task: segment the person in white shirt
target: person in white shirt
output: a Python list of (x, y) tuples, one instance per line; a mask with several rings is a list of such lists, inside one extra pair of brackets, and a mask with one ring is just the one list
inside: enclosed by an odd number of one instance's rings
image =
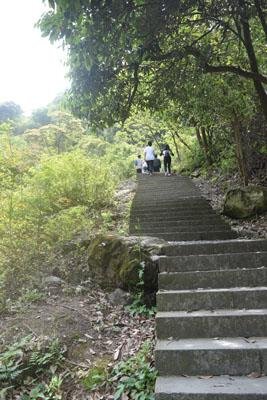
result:
[(152, 143), (153, 142), (149, 141), (147, 146), (145, 147), (144, 152), (144, 156), (145, 160), (147, 163), (148, 167), (148, 171), (150, 175), (153, 173), (153, 162), (155, 157), (155, 153), (153, 147), (152, 148)]
[(138, 155), (138, 157), (135, 161), (134, 159), (134, 163), (136, 170), (137, 173), (141, 173), (142, 172), (143, 160), (141, 159), (141, 155)]

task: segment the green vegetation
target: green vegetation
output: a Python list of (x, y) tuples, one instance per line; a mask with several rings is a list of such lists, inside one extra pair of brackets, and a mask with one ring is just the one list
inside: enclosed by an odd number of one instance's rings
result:
[[(251, 178), (259, 177), (263, 181), (266, 162), (265, 145), (267, 126), (266, 66), (267, 62), (266, 41), (267, 33), (266, 10), (262, 1), (214, 1), (210, 2), (196, 1), (157, 0), (150, 2), (139, 0), (110, 2), (50, 0), (50, 11), (38, 22), (42, 32), (53, 42), (60, 39), (69, 49), (69, 64), (72, 83), (69, 99), (73, 112), (98, 127), (114, 126), (117, 121), (124, 122), (123, 132), (132, 142), (136, 142), (136, 131), (141, 131), (158, 143), (168, 140), (175, 150), (180, 170), (187, 172), (200, 167), (214, 167), (228, 173), (237, 169), (245, 186)], [(152, 114), (153, 123), (148, 123), (148, 113)], [(145, 115), (140, 120), (140, 113)]]
[[(134, 176), (133, 160), (141, 153), (148, 140), (152, 140), (157, 154), (167, 142), (174, 153), (173, 170), (180, 173), (212, 174), (212, 180), (225, 174), (229, 178), (238, 171), (240, 182), (245, 185), (251, 182), (265, 184), (267, 159), (266, 137), (267, 131), (267, 55), (266, 48), (267, 30), (266, 11), (263, 0), (218, 1), (136, 0), (129, 1), (47, 0), (50, 10), (39, 22), (40, 29), (52, 42), (58, 41), (67, 47), (71, 81), (71, 90), (42, 109), (35, 110), (30, 117), (25, 117), (19, 105), (11, 101), (0, 105), (0, 312), (16, 310), (43, 299), (41, 283), (44, 276), (66, 265), (80, 276), (84, 271), (82, 262), (78, 262), (82, 247), (72, 251), (68, 245), (80, 238), (91, 239), (97, 233), (104, 234), (110, 230), (124, 234), (127, 230), (127, 221), (123, 221), (118, 198), (114, 196), (120, 182)], [(22, 400), (61, 399), (64, 377), (59, 371), (64, 352), (56, 341), (40, 349), (30, 337), (6, 349), (0, 356), (0, 396), (4, 397), (16, 391)], [(111, 375), (107, 365), (95, 365), (82, 380), (88, 391), (118, 383), (114, 399), (120, 399), (124, 393), (129, 399), (144, 400), (153, 399), (153, 385), (156, 375), (150, 356), (151, 348), (147, 342), (138, 354), (126, 361), (119, 363)], [(132, 315), (141, 314), (148, 317), (154, 313), (143, 304), (143, 266), (140, 270), (138, 292), (129, 310)], [(122, 272), (129, 285), (136, 285), (137, 273), (131, 278), (130, 257), (125, 249), (126, 268)], [(98, 242), (95, 247), (101, 269), (105, 270), (106, 253), (101, 254)], [(137, 249), (132, 254), (137, 265), (141, 262)], [(64, 257), (70, 257), (70, 264), (66, 263)]]
[(126, 361), (122, 361), (116, 366), (112, 375), (119, 381), (114, 396), (114, 400), (118, 400), (121, 399), (122, 394), (127, 394), (130, 399), (137, 400), (154, 400), (154, 387), (157, 373), (152, 363), (151, 358), (152, 346), (151, 342), (145, 342), (137, 354)]
[(157, 373), (154, 367), (151, 355), (152, 353), (152, 344), (150, 341), (146, 341), (135, 355), (125, 360), (118, 363), (113, 367), (111, 372), (108, 370), (108, 361), (100, 361), (95, 367), (91, 368), (82, 380), (83, 384), (87, 390), (100, 391), (105, 386), (109, 385), (114, 393), (114, 400), (120, 400), (123, 395), (127, 395), (127, 398), (134, 400), (154, 400), (154, 387)]
[(61, 399), (61, 392), (60, 388), (63, 381), (62, 376), (56, 374), (64, 359), (64, 349), (56, 339), (46, 343), (37, 342), (32, 337), (28, 336), (9, 346), (4, 352), (0, 353), (0, 398), (13, 398), (11, 395), (17, 393), (24, 400), (36, 400), (41, 398), (47, 400), (52, 400)]
[[(26, 130), (18, 136), (15, 132), (20, 122), (12, 121), (0, 125), (0, 170), (1, 184), (0, 203), (1, 207), (0, 226), (0, 300), (3, 309), (7, 297), (18, 296), (28, 287), (37, 285), (53, 252), (69, 240), (82, 233), (92, 236), (94, 232), (107, 229), (110, 221), (110, 209), (115, 206), (114, 191), (120, 181), (132, 175), (134, 171), (132, 165), (134, 149), (126, 143), (120, 145), (115, 136), (108, 143), (102, 135), (97, 136), (69, 113), (62, 111), (52, 111), (46, 115), (50, 117), (49, 124)], [(31, 127), (32, 121), (27, 122)]]
[(136, 286), (136, 292), (133, 296), (133, 300), (131, 304), (130, 305), (126, 307), (129, 312), (132, 316), (138, 315), (142, 315), (146, 317), (150, 317), (155, 315), (156, 311), (156, 307), (154, 307), (154, 306), (150, 308), (145, 304), (144, 299), (144, 273), (145, 263), (141, 261), (140, 265), (139, 274), (139, 281), (137, 285)]

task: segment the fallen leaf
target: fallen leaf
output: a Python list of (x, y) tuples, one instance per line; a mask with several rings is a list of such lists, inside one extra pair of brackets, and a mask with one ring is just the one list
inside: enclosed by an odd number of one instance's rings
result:
[(257, 372), (251, 372), (251, 373), (247, 375), (247, 377), (252, 378), (259, 378), (263, 375), (261, 373)]

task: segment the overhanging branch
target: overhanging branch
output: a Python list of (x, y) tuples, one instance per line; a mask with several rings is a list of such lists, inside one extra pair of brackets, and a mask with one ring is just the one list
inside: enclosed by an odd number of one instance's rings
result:
[(208, 64), (205, 64), (203, 68), (204, 73), (230, 73), (238, 75), (242, 77), (267, 84), (267, 77), (261, 74), (257, 74), (250, 71), (245, 70), (239, 67), (233, 66), (228, 66), (220, 65), (216, 66)]

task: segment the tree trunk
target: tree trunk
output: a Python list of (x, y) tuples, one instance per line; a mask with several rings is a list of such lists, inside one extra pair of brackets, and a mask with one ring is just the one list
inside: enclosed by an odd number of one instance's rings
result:
[(240, 175), (243, 185), (246, 186), (248, 185), (248, 178), (247, 161), (245, 155), (242, 138), (242, 130), (241, 126), (240, 121), (235, 111), (234, 110), (233, 116), (232, 125), (234, 133), (235, 144), (236, 156)]
[(266, 22), (264, 13), (261, 5), (261, 1), (259, 0), (255, 0), (255, 5), (258, 15), (259, 18), (261, 22), (263, 28), (265, 35), (267, 41), (267, 22)]
[[(258, 64), (253, 46), (248, 18), (245, 1), (243, 0), (239, 0), (240, 10), (240, 17), (241, 17), (240, 21), (242, 26), (243, 32), (243, 37), (244, 43), (248, 57), (252, 73), (259, 74)], [(267, 95), (264, 88), (263, 84), (258, 80), (253, 79), (254, 86), (259, 98), (263, 111), (266, 121), (267, 119)]]
[(202, 138), (201, 136), (199, 127), (196, 126), (195, 129), (198, 142), (201, 149), (203, 149), (203, 143)]
[[(212, 165), (212, 161), (210, 157), (208, 144), (207, 142), (207, 138), (204, 129), (206, 128), (200, 128), (196, 126), (195, 129), (196, 129), (196, 133), (197, 139), (201, 149), (203, 150), (205, 157), (207, 165), (211, 166)], [(203, 134), (204, 132), (204, 136)]]
[(180, 162), (181, 160), (181, 159), (177, 143), (175, 136), (173, 132), (171, 132), (170, 131), (172, 138), (175, 148), (177, 156), (177, 158)]
[(175, 132), (175, 135), (184, 146), (190, 151), (192, 151), (191, 147), (185, 142), (177, 132)]
[(204, 149), (206, 156), (206, 160), (207, 158), (208, 165), (212, 165), (211, 150), (209, 146), (208, 140), (207, 138), (206, 131), (205, 127), (201, 127), (200, 131), (201, 131), (202, 138)]

